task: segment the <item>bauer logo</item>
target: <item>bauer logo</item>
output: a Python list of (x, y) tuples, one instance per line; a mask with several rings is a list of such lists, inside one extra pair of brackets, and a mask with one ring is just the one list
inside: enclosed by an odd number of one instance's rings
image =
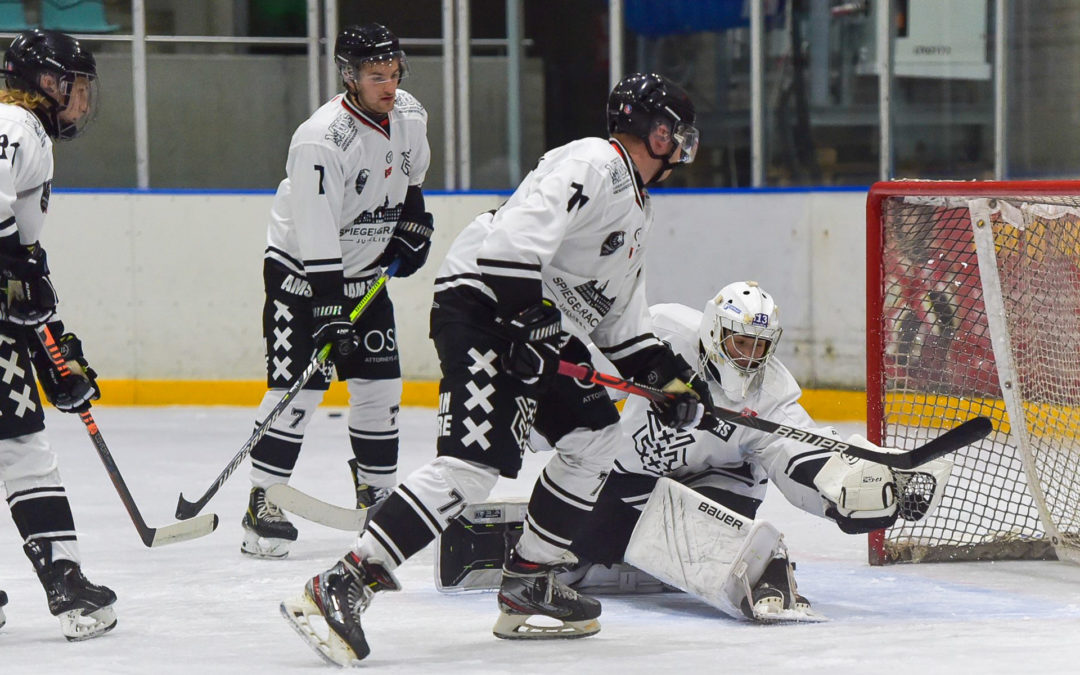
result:
[(601, 246), (600, 256), (607, 256), (612, 254), (624, 245), (625, 241), (625, 232), (621, 231), (610, 233)]
[(707, 502), (703, 501), (699, 503), (698, 510), (714, 518), (718, 521), (735, 529), (741, 529), (743, 525), (743, 521), (737, 518), (731, 513), (721, 509), (715, 505)]
[(758, 313), (754, 315), (752, 322), (752, 326), (759, 327), (769, 327), (769, 316), (764, 313)]

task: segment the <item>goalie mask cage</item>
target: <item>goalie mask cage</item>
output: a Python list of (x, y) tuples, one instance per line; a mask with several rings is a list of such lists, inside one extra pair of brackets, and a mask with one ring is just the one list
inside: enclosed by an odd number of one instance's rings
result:
[(939, 508), (921, 522), (898, 521), (894, 527), (870, 534), (870, 564), (952, 560), (1050, 559), (1080, 560), (1080, 182), (976, 182), (899, 181), (874, 184), (867, 203), (867, 395), (868, 437), (880, 445), (907, 448), (926, 442), (949, 427), (977, 415), (990, 416), (995, 430), (986, 438), (953, 454), (954, 468)]

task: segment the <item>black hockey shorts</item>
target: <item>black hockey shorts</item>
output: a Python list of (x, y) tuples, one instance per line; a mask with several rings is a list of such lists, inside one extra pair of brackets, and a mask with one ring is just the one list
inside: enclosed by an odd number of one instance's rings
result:
[[(267, 371), (267, 385), (271, 388), (288, 388), (308, 365), (314, 353), (313, 322), (308, 283), (277, 263), (264, 261), (265, 301), (263, 311), (263, 326)], [(385, 288), (374, 299), (354, 325), (361, 340), (360, 348), (336, 366), (338, 378), (342, 380), (354, 378), (373, 379), (395, 379), (401, 376), (393, 306)], [(369, 288), (375, 277), (347, 280), (345, 286), (346, 297), (350, 302), (349, 312)], [(333, 373), (326, 367), (309, 380), (304, 389), (324, 390), (328, 388)]]
[(32, 328), (23, 327), (0, 320), (0, 439), (8, 439), (44, 430), (44, 415), (29, 354), (28, 340), (37, 338)]
[[(503, 476), (515, 479), (521, 467), (523, 454), (533, 427), (554, 445), (565, 433), (577, 428), (601, 429), (618, 422), (618, 413), (608, 394), (600, 386), (583, 384), (570, 378), (555, 375), (543, 391), (501, 371), (498, 357), (509, 345), (509, 341), (478, 328), (473, 323), (436, 321), (433, 313), (433, 338), (442, 370), (437, 421), (437, 454), (478, 462), (498, 469)], [(572, 338), (562, 351), (562, 358), (579, 363), (589, 363), (588, 350), (580, 340)]]

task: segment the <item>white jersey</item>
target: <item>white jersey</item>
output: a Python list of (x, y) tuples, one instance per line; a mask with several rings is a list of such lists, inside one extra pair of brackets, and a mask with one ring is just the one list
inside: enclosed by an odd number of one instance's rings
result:
[[(718, 476), (726, 489), (731, 489), (732, 481), (746, 483), (743, 494), (763, 496), (766, 477), (779, 487), (792, 504), (816, 515), (823, 515), (823, 502), (811, 482), (814, 474), (831, 452), (776, 435), (725, 422), (715, 431), (696, 430), (676, 431), (661, 424), (644, 397), (629, 396), (622, 410), (622, 426), (630, 441), (614, 462), (616, 471), (668, 477), (694, 485), (708, 484), (710, 476)], [(798, 401), (802, 391), (787, 368), (774, 356), (767, 361), (764, 372), (743, 401), (736, 401), (727, 397), (719, 385), (709, 380), (710, 392), (715, 405), (761, 417), (782, 424), (841, 439), (833, 427), (818, 427)], [(692, 364), (699, 362), (698, 331), (702, 315), (700, 311), (678, 304), (658, 304), (650, 308), (657, 336), (669, 343), (674, 351)]]
[(386, 128), (340, 93), (321, 107), (293, 133), (286, 165), (287, 177), (280, 183), (272, 207), (268, 231), (266, 257), (281, 264), (300, 277), (320, 273), (343, 274), (349, 278), (362, 277), (374, 267), (398, 222), (408, 187), (422, 185), (430, 163), (430, 151), (426, 135), (427, 112), (411, 94), (399, 89)]
[[(564, 330), (601, 347), (614, 362), (634, 355), (644, 349), (662, 346), (652, 334), (645, 296), (644, 249), (654, 219), (650, 200), (625, 148), (616, 140), (585, 138), (548, 151), (499, 210), (480, 215), (457, 237), (437, 274), (435, 293), (465, 287), (476, 288), (495, 303), (507, 301), (507, 288), (530, 282), (561, 311)], [(511, 298), (518, 308), (529, 303), (529, 298)]]
[(0, 104), (0, 239), (18, 234), (18, 243), (25, 245), (34, 244), (40, 237), (49, 200), (54, 167), (52, 150), (53, 143), (38, 118), (30, 111), (12, 104)]

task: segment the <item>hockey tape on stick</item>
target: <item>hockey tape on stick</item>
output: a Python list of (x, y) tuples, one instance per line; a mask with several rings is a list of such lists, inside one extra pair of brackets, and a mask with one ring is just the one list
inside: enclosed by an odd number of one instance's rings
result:
[[(702, 424), (698, 428), (713, 431), (722, 424), (730, 423), (789, 438), (817, 447), (832, 450), (901, 470), (911, 469), (953, 452), (986, 436), (993, 430), (992, 422), (985, 416), (972, 418), (923, 445), (900, 453), (884, 452), (852, 445), (839, 440), (720, 407), (714, 407), (705, 413)], [(643, 397), (655, 402), (659, 402), (674, 398), (674, 394), (638, 384), (612, 375), (597, 372), (592, 368), (560, 360), (558, 372), (562, 375)]]
[[(89, 409), (78, 414), (84, 424), (98, 454), (144, 545), (153, 547), (174, 543), (207, 535), (214, 531), (218, 524), (218, 516), (214, 514), (206, 514), (194, 520), (179, 522), (158, 528), (148, 526), (141, 514), (118, 468)], [(38, 337), (54, 365), (62, 377), (74, 377), (61, 355), (60, 349), (46, 325), (41, 325), (35, 329)]]
[[(329, 357), (332, 346), (328, 343), (319, 348), (308, 364), (291, 386), (287, 389), (278, 403), (258, 426), (239, 451), (201, 497), (195, 501), (189, 501), (180, 493), (175, 514), (177, 518), (188, 519), (200, 512), (266, 433), (275, 420), (281, 415), (298, 393)], [(350, 322), (355, 322), (370, 305), (372, 301), (385, 286), (389, 278), (395, 274), (400, 264), (400, 260), (394, 260), (374, 282), (349, 315)]]

